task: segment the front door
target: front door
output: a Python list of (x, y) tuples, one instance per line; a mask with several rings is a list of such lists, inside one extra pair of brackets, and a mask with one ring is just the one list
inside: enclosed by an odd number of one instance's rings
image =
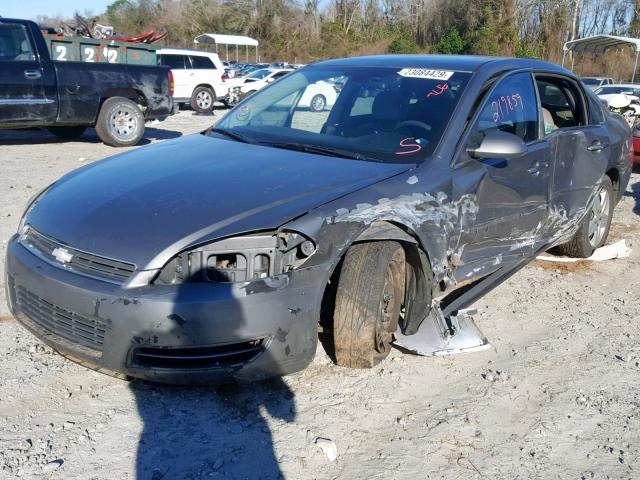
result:
[(12, 124), (21, 125), (49, 123), (55, 120), (56, 108), (55, 94), (47, 96), (46, 84), (49, 72), (45, 72), (35, 53), (29, 32), (23, 24), (13, 23), (0, 19), (0, 124)]
[[(476, 277), (511, 257), (529, 256), (540, 241), (540, 233), (547, 219), (551, 166), (549, 144), (541, 137), (538, 102), (532, 76), (527, 72), (518, 72), (500, 79), (490, 90), (476, 116), (465, 145), (459, 155), (453, 177), (454, 200), (461, 195), (455, 193), (475, 191), (475, 219), (462, 227), (456, 249), (461, 265), (457, 270), (456, 277)], [(508, 158), (474, 159), (467, 152), (467, 148), (477, 148), (488, 133), (495, 130), (504, 131), (520, 137), (527, 144), (527, 151), (524, 155)]]

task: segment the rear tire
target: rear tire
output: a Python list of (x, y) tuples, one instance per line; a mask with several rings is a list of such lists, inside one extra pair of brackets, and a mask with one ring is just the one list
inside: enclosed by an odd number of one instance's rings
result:
[(190, 103), (192, 109), (198, 113), (210, 113), (213, 111), (215, 102), (216, 100), (216, 96), (214, 92), (211, 88), (201, 86), (196, 88), (193, 92)]
[(104, 102), (101, 108), (95, 128), (100, 139), (106, 144), (115, 147), (133, 146), (140, 142), (144, 134), (145, 128), (145, 121), (144, 116), (139, 106), (130, 99), (122, 97), (111, 97)]
[(597, 248), (601, 247), (606, 241), (610, 228), (614, 207), (614, 191), (611, 179), (605, 175), (601, 185), (590, 209), (582, 221), (578, 230), (572, 239), (568, 242), (559, 246), (559, 251), (565, 255), (576, 258), (587, 258), (592, 255), (593, 251)]
[(353, 245), (347, 253), (341, 271), (336, 295), (333, 326), (336, 364), (343, 366), (355, 368), (371, 368), (387, 357), (390, 351), (394, 333), (397, 329), (401, 307), (404, 302), (406, 270), (405, 252), (400, 243), (392, 241), (377, 241)]
[(85, 126), (55, 126), (51, 127), (48, 127), (49, 132), (60, 138), (66, 139), (70, 139), (79, 137), (86, 131), (87, 127)]
[(310, 102), (310, 110), (314, 112), (320, 112), (324, 110), (326, 106), (326, 99), (323, 95), (319, 94), (315, 94), (312, 98)]

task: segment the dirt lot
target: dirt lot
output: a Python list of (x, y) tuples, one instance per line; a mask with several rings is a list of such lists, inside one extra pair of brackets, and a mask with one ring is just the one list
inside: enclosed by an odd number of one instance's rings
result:
[[(242, 387), (206, 388), (170, 388), (114, 379), (75, 365), (46, 348), (10, 318), (3, 298), (0, 304), (0, 478), (107, 479), (177, 479), (228, 478), (349, 479), (390, 478), (469, 479), (640, 478), (640, 301), (640, 175), (636, 174), (616, 211), (611, 240), (624, 239), (634, 248), (630, 258), (600, 263), (561, 265), (536, 261), (475, 305), (482, 310), (476, 321), (493, 345), (488, 351), (442, 358), (424, 358), (393, 351), (389, 359), (370, 371), (349, 370), (333, 366), (321, 349), (307, 371), (274, 381)], [(92, 131), (75, 142), (62, 142), (42, 131), (0, 132), (0, 228), (2, 269), (7, 238), (14, 232), (27, 199), (57, 177), (88, 162), (120, 152), (100, 144)], [(212, 119), (185, 112), (149, 129), (149, 137), (154, 142), (198, 131), (211, 123)], [(331, 447), (333, 441), (337, 450), (337, 460), (330, 462), (319, 444)]]

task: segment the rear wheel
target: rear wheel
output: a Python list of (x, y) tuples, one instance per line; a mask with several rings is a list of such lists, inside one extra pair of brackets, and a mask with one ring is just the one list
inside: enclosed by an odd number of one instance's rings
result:
[(116, 147), (132, 146), (137, 144), (142, 139), (145, 129), (144, 120), (144, 116), (139, 106), (130, 99), (122, 97), (113, 97), (107, 99), (102, 105), (95, 128), (99, 137), (105, 144)]
[(319, 94), (318, 94), (314, 96), (313, 96), (310, 102), (310, 110), (314, 112), (320, 112), (324, 110), (326, 106), (326, 99), (323, 95)]
[(614, 204), (614, 194), (613, 185), (609, 177), (605, 176), (593, 202), (590, 210), (582, 221), (580, 226), (574, 237), (568, 242), (559, 246), (559, 250), (566, 255), (578, 258), (585, 258), (590, 257), (594, 250), (604, 245), (608, 235), (612, 219)]
[(213, 110), (216, 99), (215, 93), (211, 88), (207, 87), (200, 86), (195, 89), (192, 95), (191, 100), (191, 106), (193, 110), (199, 113), (209, 113)]
[(391, 241), (378, 241), (353, 245), (347, 252), (341, 272), (336, 295), (333, 326), (336, 363), (342, 366), (357, 368), (370, 368), (382, 361), (390, 352), (393, 335), (397, 328), (401, 307), (404, 301), (406, 268), (405, 253), (400, 243)]
[(51, 133), (60, 138), (69, 139), (76, 138), (82, 135), (86, 130), (87, 126), (56, 126), (52, 127), (48, 127), (48, 129)]

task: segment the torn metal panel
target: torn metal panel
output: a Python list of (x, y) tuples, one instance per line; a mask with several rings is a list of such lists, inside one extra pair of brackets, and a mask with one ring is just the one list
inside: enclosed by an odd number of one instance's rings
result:
[(445, 318), (437, 302), (434, 302), (429, 314), (424, 320), (416, 334), (408, 336), (399, 331), (396, 331), (394, 345), (414, 353), (427, 356), (436, 355), (447, 355), (468, 352), (473, 352), (489, 348), (489, 342), (475, 324), (472, 316), (478, 312), (472, 309), (458, 311), (456, 315)]

